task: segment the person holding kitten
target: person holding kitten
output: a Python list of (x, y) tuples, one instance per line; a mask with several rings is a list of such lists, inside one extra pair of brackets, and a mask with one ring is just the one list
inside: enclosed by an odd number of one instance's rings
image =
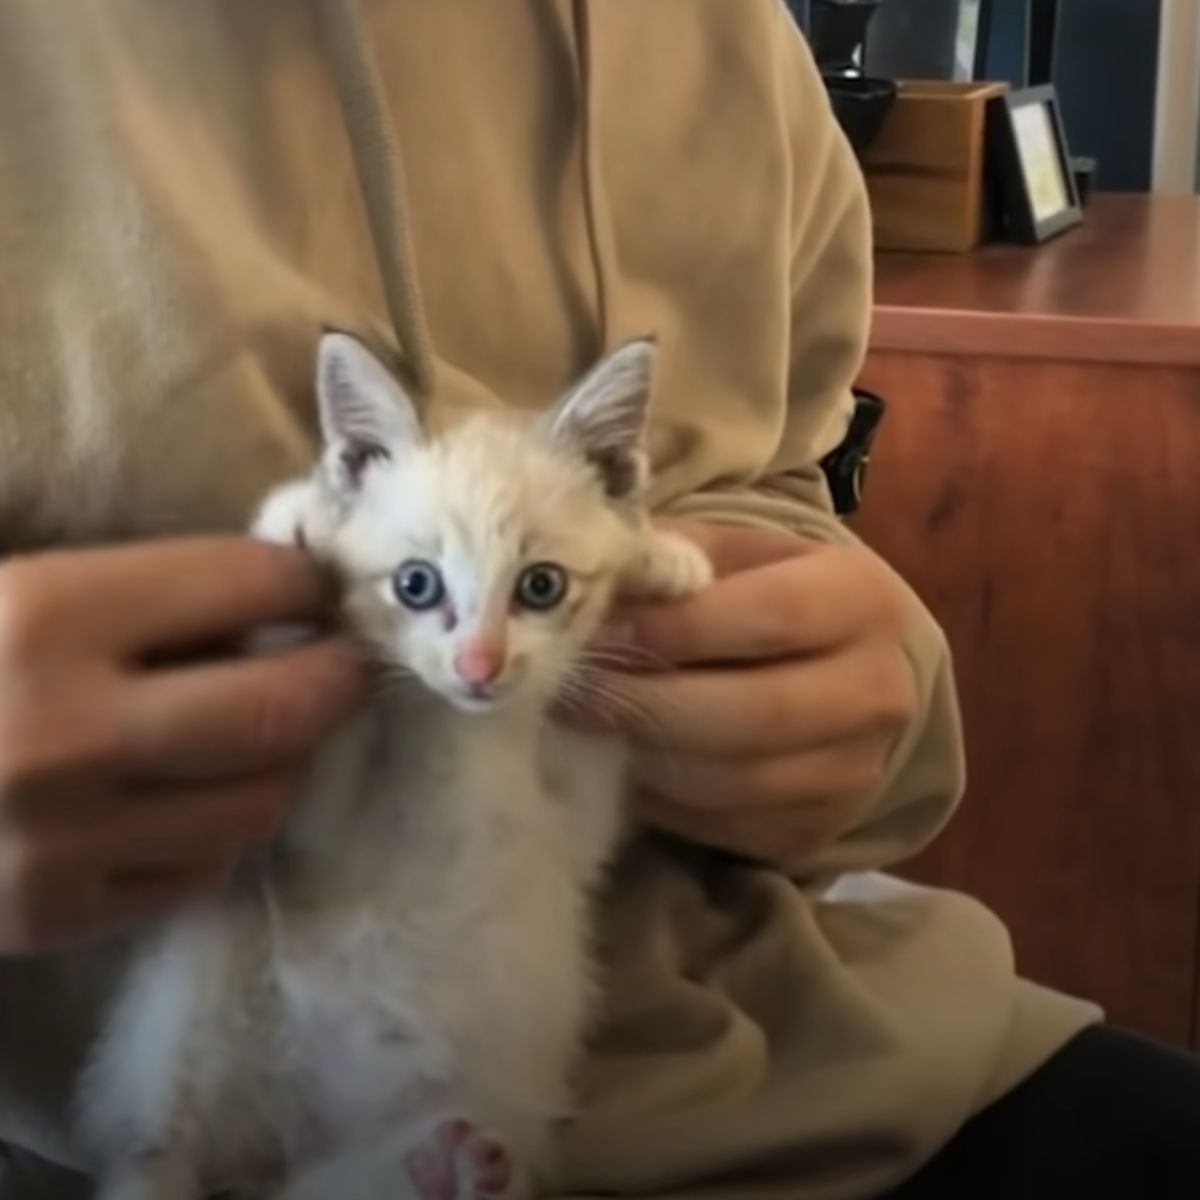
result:
[(1018, 979), (1002, 925), (970, 898), (904, 885), (878, 872), (918, 852), (948, 821), (964, 789), (961, 741), (948, 648), (914, 594), (833, 516), (818, 462), (844, 435), (870, 314), (869, 221), (863, 184), (803, 42), (778, 0), (607, 0), (288, 0), (275, 4), (6, 0), (0, 8), (0, 547), (0, 1198), (88, 1195), (70, 1110), (79, 1075), (130, 941), (145, 924), (213, 891), (279, 828), (306, 756), (361, 700), (366, 686), (352, 650), (335, 630), (285, 654), (250, 661), (227, 648), (263, 625), (330, 618), (335, 597), (303, 553), (234, 536), (270, 488), (307, 470), (315, 449), (310, 368), (323, 329), (349, 329), (393, 361), (433, 419), (507, 401), (531, 411), (627, 339), (656, 334), (651, 499), (660, 518), (704, 548), (718, 578), (694, 598), (616, 608), (611, 631), (656, 664), (623, 681), (643, 835), (618, 863), (603, 912), (605, 1010), (577, 1082), (581, 1112), (564, 1133), (564, 1194), (859, 1200), (888, 1196), (1186, 1195), (1200, 1177), (1200, 1071), (1192, 1061), (1104, 1028), (1095, 1008)]

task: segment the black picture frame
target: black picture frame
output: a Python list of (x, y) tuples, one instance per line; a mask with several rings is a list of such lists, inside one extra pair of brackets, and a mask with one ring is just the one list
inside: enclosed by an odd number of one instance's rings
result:
[[(1056, 90), (1051, 84), (998, 95), (989, 105), (988, 118), (989, 171), (992, 181), (994, 219), (998, 236), (1027, 244), (1041, 244), (1081, 224), (1083, 213)], [(1038, 155), (1052, 155), (1052, 159), (1036, 162)]]

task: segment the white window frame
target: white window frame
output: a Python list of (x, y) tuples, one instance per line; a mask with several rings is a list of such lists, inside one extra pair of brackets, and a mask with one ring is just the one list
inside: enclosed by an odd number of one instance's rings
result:
[(1162, 9), (1153, 170), (1153, 190), (1163, 193), (1192, 193), (1200, 191), (1200, 0), (1162, 0)]

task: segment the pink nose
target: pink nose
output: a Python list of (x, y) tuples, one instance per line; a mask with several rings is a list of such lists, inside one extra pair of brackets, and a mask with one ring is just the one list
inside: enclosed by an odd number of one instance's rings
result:
[(503, 649), (494, 643), (480, 639), (466, 643), (458, 649), (454, 658), (454, 665), (456, 672), (462, 680), (470, 686), (477, 687), (494, 682), (503, 669)]

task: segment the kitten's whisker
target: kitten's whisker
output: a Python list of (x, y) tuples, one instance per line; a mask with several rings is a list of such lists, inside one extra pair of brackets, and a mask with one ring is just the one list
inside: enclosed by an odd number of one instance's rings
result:
[(584, 648), (580, 656), (586, 660), (599, 660), (606, 659), (619, 663), (640, 663), (661, 670), (673, 670), (676, 666), (666, 658), (634, 643), (607, 640)]
[[(653, 713), (648, 707), (632, 698), (622, 687), (621, 677), (608, 675), (598, 682), (593, 675), (589, 680), (589, 685), (595, 694), (635, 723), (642, 731), (642, 740), (663, 760), (669, 771), (679, 773), (679, 759), (677, 751), (671, 746), (664, 721)], [(661, 697), (659, 703), (670, 707), (670, 701)]]
[(679, 756), (667, 743), (663, 735), (661, 722), (654, 718), (640, 705), (616, 691), (596, 682), (595, 677), (578, 670), (572, 670), (563, 680), (561, 691), (562, 698), (581, 703), (599, 718), (611, 725), (613, 733), (621, 733), (620, 715), (631, 718), (642, 727), (657, 734), (657, 744), (652, 748), (660, 757), (668, 774), (678, 777), (680, 770)]
[(625, 718), (656, 737), (665, 746), (664, 727), (661, 721), (644, 705), (635, 700), (620, 687), (619, 678), (611, 675), (600, 676), (581, 673), (574, 679), (582, 699), (591, 707), (606, 706), (614, 713)]
[(609, 653), (597, 652), (588, 654), (582, 658), (583, 664), (589, 667), (597, 668), (619, 673), (646, 673), (660, 670), (657, 666), (643, 662), (635, 662), (628, 656), (615, 652)]
[(378, 681), (389, 683), (401, 683), (410, 681), (415, 678), (415, 673), (408, 671), (402, 671), (390, 670), (386, 671), (377, 672), (374, 677)]
[(593, 697), (584, 680), (568, 677), (561, 682), (560, 697), (567, 702), (587, 709), (603, 722), (611, 733), (616, 734), (620, 732), (620, 724), (615, 714), (602, 708), (598, 710), (593, 701)]
[(372, 663), (371, 691), (373, 695), (382, 700), (403, 696), (417, 675), (409, 668), (397, 663), (376, 661)]
[(665, 742), (662, 723), (644, 707), (619, 694), (601, 692), (596, 694), (602, 701), (631, 721), (642, 733), (651, 735), (656, 741)]

